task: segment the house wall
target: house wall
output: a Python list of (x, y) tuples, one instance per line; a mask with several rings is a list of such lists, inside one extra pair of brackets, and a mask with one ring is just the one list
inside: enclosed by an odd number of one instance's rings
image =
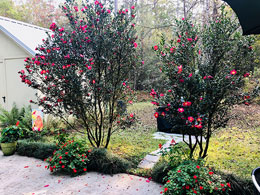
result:
[[(12, 107), (13, 103), (16, 103), (18, 107), (26, 106), (29, 105), (29, 100), (34, 99), (35, 95), (35, 91), (28, 87), (23, 83), (22, 83), (18, 73), (20, 70), (24, 69), (24, 59), (29, 56), (24, 49), (20, 47), (12, 40), (2, 32), (0, 30), (0, 105), (4, 107), (5, 109), (10, 110)], [(5, 97), (5, 103), (2, 97)]]

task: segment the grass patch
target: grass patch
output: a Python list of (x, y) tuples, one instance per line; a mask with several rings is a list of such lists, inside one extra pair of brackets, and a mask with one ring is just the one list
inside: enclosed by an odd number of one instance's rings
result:
[(224, 129), (216, 135), (211, 138), (211, 141), (208, 154), (207, 163), (208, 165), (213, 167), (217, 170), (221, 171), (225, 173), (231, 174), (231, 173), (242, 178), (247, 179), (251, 179), (251, 171), (255, 168), (259, 166), (259, 155), (260, 147), (259, 143), (260, 135), (260, 128), (253, 130), (246, 130), (240, 129), (236, 127), (233, 127), (229, 129)]
[(124, 158), (132, 162), (134, 166), (137, 166), (139, 163), (144, 157), (146, 155), (153, 151), (158, 149), (158, 144), (163, 144), (167, 141), (161, 140), (153, 139), (153, 133), (157, 130), (153, 129), (145, 129), (140, 126), (138, 127), (134, 127), (137, 129), (129, 129), (123, 130), (115, 134), (111, 137), (111, 140), (108, 149), (109, 150), (123, 158)]

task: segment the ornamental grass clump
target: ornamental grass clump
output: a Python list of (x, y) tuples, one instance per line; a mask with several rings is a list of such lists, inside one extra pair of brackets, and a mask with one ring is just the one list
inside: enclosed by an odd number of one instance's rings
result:
[(54, 151), (52, 156), (47, 159), (45, 159), (49, 164), (49, 165), (45, 167), (50, 170), (52, 172), (63, 172), (71, 175), (74, 176), (81, 174), (87, 171), (87, 164), (88, 160), (87, 155), (88, 152), (85, 152), (81, 143), (73, 140), (68, 140), (68, 141), (60, 145), (59, 144), (58, 150)]
[(81, 121), (90, 143), (94, 147), (103, 147), (107, 148), (112, 134), (120, 116), (116, 108), (118, 100), (123, 100), (126, 96), (125, 90), (127, 90), (126, 82), (137, 61), (136, 50), (138, 47), (134, 21), (135, 15), (135, 7), (133, 6), (129, 9), (121, 9), (114, 15), (113, 8), (113, 3), (106, 1), (83, 1), (67, 0), (61, 7), (69, 22), (65, 28), (52, 23), (50, 27), (51, 31), (43, 42), (43, 44), (36, 48), (37, 52), (34, 57), (25, 59), (25, 69), (20, 71), (21, 80), (30, 87), (35, 89), (39, 92), (35, 101), (30, 101), (41, 107), (45, 113), (54, 115), (63, 119), (75, 130), (81, 131), (72, 125), (67, 119), (67, 115), (71, 115)]
[[(206, 158), (210, 139), (213, 132), (221, 127), (225, 127), (230, 117), (230, 110), (235, 104), (244, 103), (248, 105), (250, 100), (259, 93), (258, 87), (249, 93), (244, 93), (242, 89), (245, 82), (245, 77), (252, 75), (255, 66), (257, 66), (255, 53), (251, 45), (254, 43), (254, 38), (250, 36), (244, 38), (238, 29), (239, 23), (233, 20), (222, 11), (221, 15), (216, 18), (212, 18), (203, 28), (199, 28), (188, 19), (176, 20), (176, 24), (175, 35), (169, 43), (162, 37), (160, 44), (153, 47), (161, 61), (161, 69), (168, 79), (168, 90), (164, 93), (159, 93), (152, 89), (150, 95), (155, 99), (152, 103), (165, 109), (165, 111), (153, 114), (157, 118), (160, 116), (164, 117), (172, 124), (173, 128), (183, 134), (183, 141), (189, 146), (190, 152), (190, 158), (194, 157), (194, 152), (197, 148), (199, 158)], [(184, 137), (185, 133), (189, 138), (185, 140)], [(196, 139), (191, 139), (192, 134)]]

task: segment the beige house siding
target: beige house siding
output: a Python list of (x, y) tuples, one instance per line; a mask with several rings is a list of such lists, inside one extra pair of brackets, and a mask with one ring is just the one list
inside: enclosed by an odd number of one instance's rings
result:
[[(22, 83), (20, 78), (18, 72), (24, 68), (24, 59), (30, 55), (21, 47), (2, 32), (0, 30), (0, 105), (4, 107), (5, 109), (10, 110), (12, 107), (13, 103), (16, 103), (18, 107), (26, 106), (29, 105), (29, 99), (35, 99), (35, 91), (28, 87), (23, 83)], [(5, 102), (4, 102), (2, 97), (5, 97)]]

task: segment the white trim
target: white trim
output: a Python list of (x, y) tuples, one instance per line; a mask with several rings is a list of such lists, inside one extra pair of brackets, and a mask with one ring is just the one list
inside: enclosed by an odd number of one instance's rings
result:
[(252, 171), (252, 180), (255, 186), (259, 193), (260, 193), (260, 187), (255, 178), (255, 171), (258, 169), (260, 169), (260, 167), (257, 168)]

